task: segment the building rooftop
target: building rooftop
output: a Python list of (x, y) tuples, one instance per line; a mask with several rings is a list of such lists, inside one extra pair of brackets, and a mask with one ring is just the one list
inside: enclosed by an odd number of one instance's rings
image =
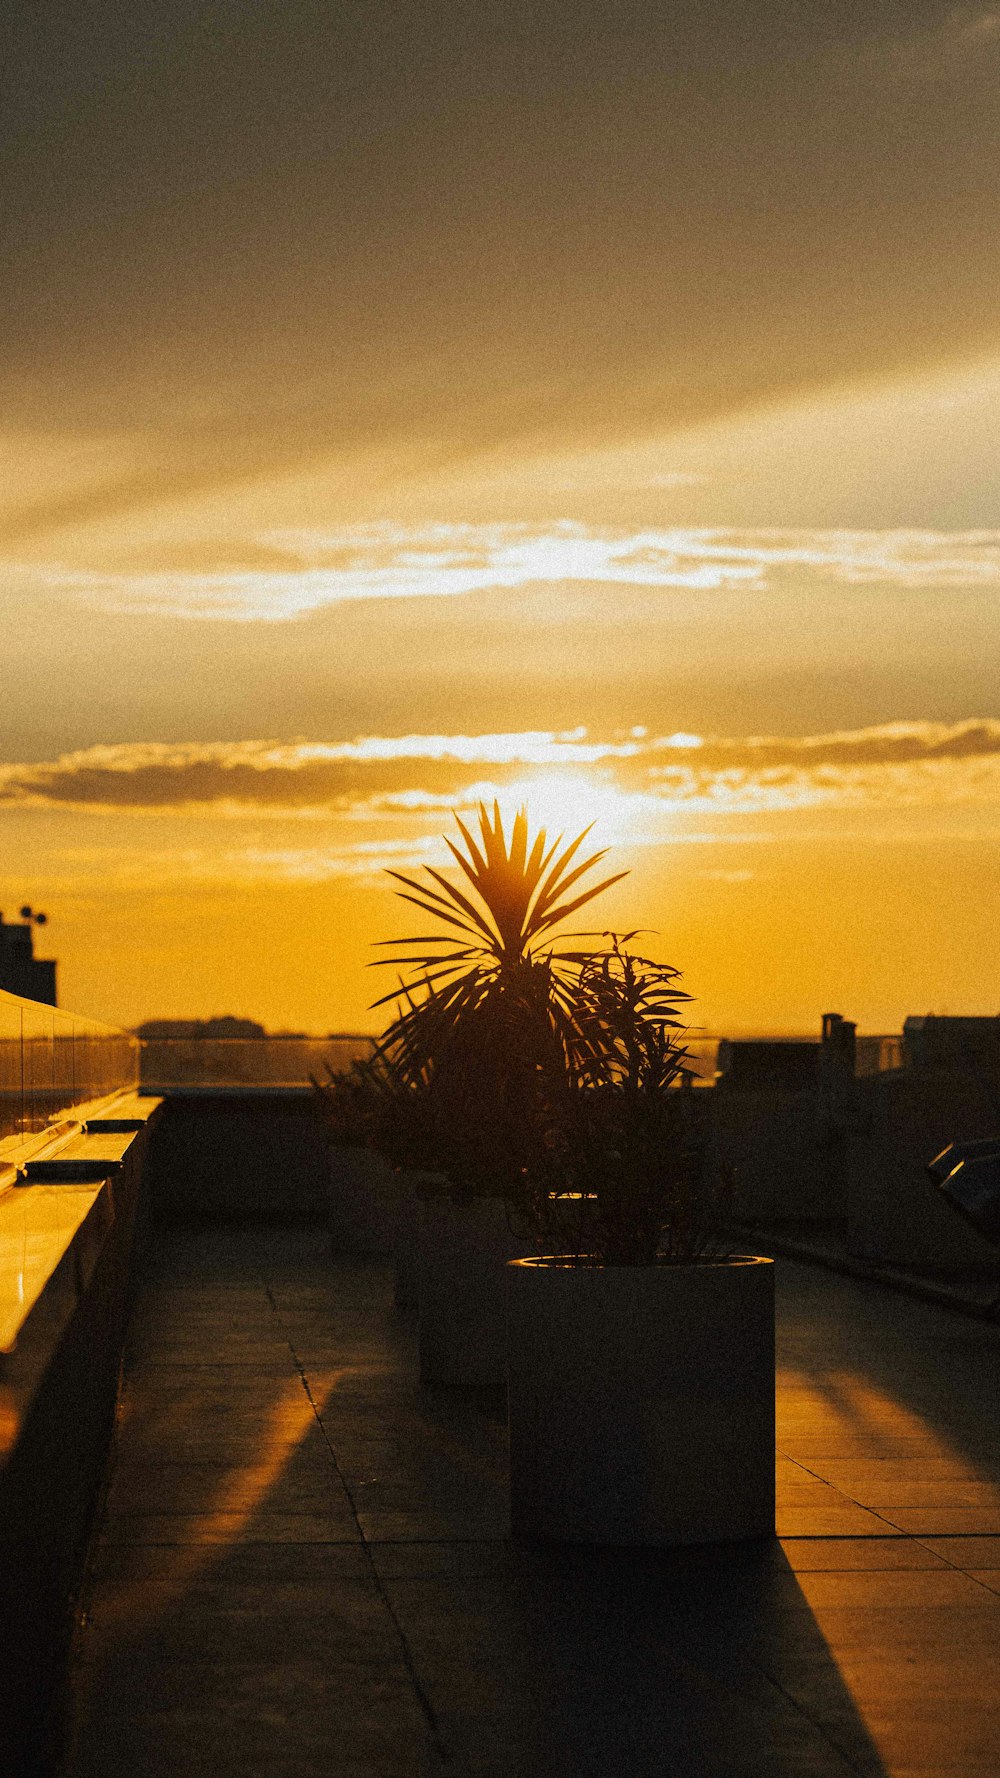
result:
[(56, 961), (49, 959), (39, 959), (34, 956), (34, 937), (35, 927), (46, 923), (46, 916), (27, 907), (21, 909), (21, 919), (15, 922), (5, 921), (0, 912), (0, 990), (53, 1006), (56, 1002)]

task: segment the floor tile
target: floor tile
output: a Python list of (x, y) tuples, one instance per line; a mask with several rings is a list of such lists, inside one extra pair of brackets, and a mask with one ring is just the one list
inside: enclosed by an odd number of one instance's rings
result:
[(936, 1553), (949, 1562), (963, 1568), (976, 1567), (989, 1568), (995, 1566), (1000, 1567), (1000, 1536), (953, 1535), (940, 1537), (929, 1536), (919, 1539), (923, 1546)]
[(831, 1570), (847, 1573), (863, 1570), (929, 1569), (946, 1566), (945, 1558), (912, 1539), (892, 1535), (883, 1537), (792, 1538), (782, 1537), (778, 1547), (782, 1556), (795, 1572), (819, 1572)]
[(943, 1778), (995, 1778), (1000, 1769), (1000, 1453), (992, 1401), (1000, 1338), (936, 1309), (808, 1268), (779, 1263), (778, 1541), (669, 1551), (602, 1551), (512, 1542), (508, 1536), (503, 1400), (419, 1388), (414, 1320), (393, 1310), (388, 1265), (330, 1261), (324, 1231), (175, 1231), (160, 1237), (134, 1343), (119, 1432), (119, 1451), (77, 1655), (78, 1738), (70, 1778), (533, 1778)]
[(245, 1515), (235, 1512), (199, 1513), (158, 1513), (136, 1512), (122, 1513), (108, 1519), (102, 1530), (102, 1542), (115, 1545), (218, 1543), (223, 1544), (322, 1543), (359, 1541), (359, 1533), (350, 1512), (324, 1513), (289, 1513), (257, 1511)]
[(921, 1537), (931, 1537), (955, 1534), (966, 1536), (1000, 1536), (1000, 1507), (952, 1506), (929, 1506), (925, 1507), (896, 1507), (884, 1509), (884, 1514), (896, 1527), (910, 1535)]

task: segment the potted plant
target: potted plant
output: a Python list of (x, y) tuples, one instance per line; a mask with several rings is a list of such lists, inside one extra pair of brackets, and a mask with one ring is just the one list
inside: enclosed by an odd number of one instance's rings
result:
[(508, 1278), (512, 1520), (519, 1532), (584, 1541), (672, 1543), (764, 1534), (773, 1528), (773, 1288), (770, 1262), (729, 1254), (715, 1236), (699, 1191), (699, 1100), (686, 1069), (678, 971), (631, 951), (634, 932), (570, 950), (555, 930), (625, 872), (583, 889), (581, 880), (606, 854), (579, 859), (586, 833), (567, 844), (530, 837), (523, 811), (506, 836), (499, 810), (480, 807), (477, 837), (458, 819), (462, 845), (447, 844), (466, 881), (456, 885), (432, 869), (421, 879), (393, 872), (404, 897), (446, 930), (388, 943), (405, 972), (399, 987), (376, 1004), (396, 1003), (366, 1087), (386, 1152), (444, 1177), (422, 1203), (420, 1348), (425, 1381), (482, 1383), (499, 1379), (504, 1322), (501, 1276)]
[(446, 842), (464, 880), (457, 884), (429, 866), (420, 878), (392, 871), (403, 897), (443, 930), (385, 942), (404, 977), (377, 1005), (394, 1004), (395, 1013), (378, 1046), (376, 1066), (384, 1089), (378, 1112), (394, 1126), (387, 1140), (406, 1161), (439, 1175), (439, 1184), (422, 1192), (419, 1296), (421, 1377), (428, 1382), (503, 1387), (506, 1366), (503, 1264), (511, 1257), (536, 1251), (525, 1195), (539, 1170), (546, 1133), (543, 1109), (566, 1076), (568, 1055), (579, 1042), (575, 1003), (582, 956), (559, 950), (555, 930), (618, 877), (582, 886), (605, 852), (580, 857), (586, 834), (549, 844), (543, 832), (530, 841), (526, 814), (520, 812), (506, 833), (499, 809), (479, 806), (476, 834), (456, 815), (460, 843)]
[[(585, 960), (578, 982), (577, 1020), (582, 1040), (563, 1089), (548, 1105), (546, 1159), (525, 1199), (546, 1254), (507, 1266), (509, 1399), (512, 1528), (522, 1535), (586, 1543), (663, 1545), (774, 1535), (774, 1340), (772, 1262), (727, 1251), (700, 1192), (698, 1101), (679, 1040), (677, 972), (627, 950), (628, 940), (613, 940), (604, 955)], [(553, 1209), (570, 1200), (580, 1206), (573, 1226), (553, 1227)]]
[[(334, 1253), (394, 1256), (394, 1300), (400, 1308), (424, 1308), (421, 1326), (421, 1373), (426, 1382), (502, 1385), (505, 1378), (504, 1261), (529, 1250), (512, 1234), (503, 1198), (478, 1191), (468, 1182), (479, 1177), (460, 1132), (472, 1102), (453, 1076), (418, 1063), (414, 1041), (401, 1042), (395, 1020), (368, 1059), (355, 1061), (347, 1072), (314, 1082), (322, 1116), (333, 1139), (330, 1156), (329, 1225)], [(449, 1163), (460, 1184), (437, 1169)]]

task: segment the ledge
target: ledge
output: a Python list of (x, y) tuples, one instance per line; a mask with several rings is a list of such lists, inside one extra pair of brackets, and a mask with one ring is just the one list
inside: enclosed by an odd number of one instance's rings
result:
[[(86, 1128), (127, 1107), (130, 1091), (119, 1084), (114, 1093), (78, 1106), (32, 1136), (7, 1136), (0, 1151), (4, 1190), (0, 1199), (0, 1645), (3, 1649), (3, 1684), (0, 1688), (0, 1773), (30, 1773), (52, 1770), (60, 1742), (67, 1655), (74, 1609), (111, 1437), (129, 1299), (131, 1253), (145, 1225), (143, 1176), (149, 1118), (125, 1132)], [(74, 1170), (97, 1171), (100, 1177), (74, 1178)], [(38, 1169), (55, 1176), (39, 1181)]]
[[(0, 1158), (0, 1457), (10, 1430), (11, 1405), (5, 1394), (7, 1378), (3, 1356), (13, 1353), (23, 1329), (51, 1283), (53, 1300), (58, 1299), (63, 1320), (87, 1286), (98, 1254), (115, 1218), (114, 1179), (127, 1164), (132, 1147), (141, 1137), (161, 1101), (148, 1099), (148, 1115), (128, 1121), (134, 1095), (119, 1093), (74, 1109), (76, 1114), (6, 1150)], [(61, 1272), (68, 1255), (71, 1261), (70, 1304)], [(107, 1120), (125, 1127), (104, 1128)]]
[[(0, 1354), (9, 1356), (35, 1306), (79, 1236), (80, 1251), (74, 1255), (73, 1286), (85, 1289), (96, 1255), (114, 1219), (113, 1199), (106, 1180), (84, 1184), (39, 1184), (8, 1193), (0, 1201)], [(1, 1409), (3, 1422), (0, 1453), (6, 1444), (9, 1414)], [(0, 1381), (0, 1401), (6, 1410), (5, 1381)], [(0, 1364), (0, 1380), (5, 1374)]]
[(142, 1094), (138, 1090), (122, 1094), (94, 1108), (77, 1108), (86, 1132), (117, 1133), (141, 1131), (153, 1119), (163, 1103), (163, 1098), (153, 1094)]
[(134, 1131), (108, 1133), (103, 1131), (74, 1133), (52, 1153), (28, 1160), (23, 1171), (29, 1185), (43, 1182), (66, 1183), (97, 1182), (118, 1171), (124, 1163), (126, 1156), (138, 1133)]
[(244, 1083), (225, 1082), (219, 1083), (160, 1083), (141, 1087), (141, 1097), (159, 1095), (157, 1102), (162, 1102), (162, 1098), (178, 1099), (225, 1098), (247, 1099), (271, 1097), (289, 1097), (310, 1098), (316, 1090), (311, 1082), (294, 1081), (285, 1083), (269, 1081)]
[(910, 1268), (882, 1263), (850, 1254), (843, 1243), (823, 1233), (810, 1234), (758, 1228), (752, 1231), (741, 1229), (741, 1234), (754, 1241), (771, 1255), (818, 1266), (841, 1275), (873, 1283), (975, 1319), (996, 1323), (1000, 1316), (1000, 1266), (996, 1278), (991, 1281), (980, 1275), (966, 1275), (955, 1278), (930, 1275)]
[(4, 1193), (25, 1179), (28, 1164), (55, 1154), (83, 1130), (81, 1123), (75, 1118), (66, 1117), (40, 1131), (17, 1139), (9, 1138), (0, 1147), (0, 1193)]

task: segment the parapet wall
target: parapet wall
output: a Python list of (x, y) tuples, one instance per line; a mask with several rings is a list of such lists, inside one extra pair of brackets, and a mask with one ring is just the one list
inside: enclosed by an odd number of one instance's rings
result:
[[(4, 1294), (6, 1352), (0, 1353), (0, 1645), (4, 1658), (0, 1688), (0, 1772), (30, 1778), (50, 1772), (58, 1756), (67, 1658), (76, 1601), (112, 1435), (135, 1247), (143, 1228), (143, 1169), (149, 1125), (109, 1145), (121, 1158), (105, 1177), (82, 1180), (68, 1159), (59, 1178), (59, 1143), (43, 1145), (45, 1182), (15, 1184), (0, 1196), (0, 1289)], [(26, 1312), (13, 1337), (18, 1291), (24, 1292)], [(70, 1131), (64, 1139), (63, 1155), (82, 1142)]]
[(158, 1223), (291, 1224), (323, 1221), (326, 1211), (328, 1136), (320, 1120), (311, 1089), (249, 1089), (171, 1093), (166, 1100), (151, 1149), (149, 1176), (150, 1213)]

